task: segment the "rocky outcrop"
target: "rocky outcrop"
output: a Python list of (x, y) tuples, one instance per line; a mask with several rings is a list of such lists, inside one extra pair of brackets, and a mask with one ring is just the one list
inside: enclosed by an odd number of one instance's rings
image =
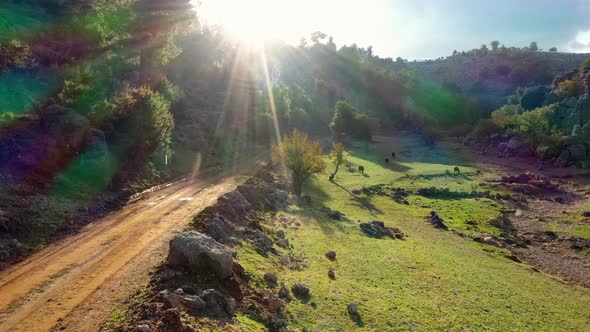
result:
[(206, 235), (193, 231), (182, 233), (175, 236), (170, 242), (170, 249), (167, 261), (171, 266), (186, 266), (196, 269), (209, 269), (217, 275), (221, 279), (229, 278), (232, 274), (233, 264), (233, 258), (230, 250), (210, 237)]

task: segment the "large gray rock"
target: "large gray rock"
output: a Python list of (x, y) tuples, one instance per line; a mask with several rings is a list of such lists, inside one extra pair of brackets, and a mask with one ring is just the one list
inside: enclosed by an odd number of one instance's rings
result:
[(226, 194), (219, 198), (220, 201), (231, 205), (235, 208), (240, 208), (245, 209), (249, 208), (251, 204), (249, 203), (239, 191), (235, 190)]
[(565, 107), (570, 108), (574, 108), (576, 105), (578, 101), (579, 100), (575, 97), (567, 97), (562, 103)]
[(191, 268), (202, 269), (208, 269), (212, 271), (221, 279), (229, 278), (232, 274), (233, 260), (232, 254), (228, 248), (206, 235), (194, 231), (177, 234), (170, 242), (170, 249), (167, 261), (171, 265), (187, 266)]
[(576, 145), (570, 146), (566, 149), (570, 152), (570, 161), (581, 161), (587, 158), (587, 153), (586, 146), (582, 144), (578, 144)]

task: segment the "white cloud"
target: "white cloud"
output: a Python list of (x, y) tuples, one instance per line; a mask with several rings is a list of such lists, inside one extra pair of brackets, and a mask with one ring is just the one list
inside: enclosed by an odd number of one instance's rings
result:
[(571, 52), (580, 53), (590, 53), (590, 30), (586, 30), (588, 31), (579, 31), (576, 36), (574, 40), (569, 43), (569, 48)]

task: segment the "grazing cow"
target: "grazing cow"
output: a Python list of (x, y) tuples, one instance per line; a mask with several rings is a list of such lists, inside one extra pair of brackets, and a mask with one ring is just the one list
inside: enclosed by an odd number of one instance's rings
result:
[(459, 167), (454, 167), (454, 173), (456, 174), (460, 174), (461, 173)]
[(365, 169), (364, 166), (358, 166), (358, 172), (362, 174), (364, 174)]
[(392, 154), (392, 158), (395, 158), (396, 156), (395, 152), (392, 152), (391, 156)]
[(386, 158), (385, 161), (386, 164), (390, 163), (389, 162), (389, 158)]

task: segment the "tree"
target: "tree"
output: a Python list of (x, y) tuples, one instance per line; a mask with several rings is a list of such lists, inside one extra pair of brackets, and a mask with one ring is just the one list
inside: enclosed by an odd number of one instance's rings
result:
[(305, 37), (301, 37), (300, 40), (299, 47), (304, 48), (307, 46), (307, 41)]
[(535, 149), (546, 140), (551, 138), (555, 131), (549, 120), (549, 116), (553, 111), (548, 107), (542, 107), (529, 111), (525, 112), (515, 117), (515, 131), (523, 137), (530, 145), (534, 149)]
[(576, 79), (572, 78), (572, 79), (562, 81), (558, 85), (555, 93), (557, 97), (563, 98), (573, 96), (577, 95), (576, 94), (578, 85)]
[(500, 44), (501, 43), (495, 40), (490, 43), (492, 51), (497, 51)]
[(487, 46), (488, 45), (482, 44), (479, 50), (481, 55), (485, 55), (487, 54), (489, 50)]
[(555, 47), (551, 47), (549, 50), (549, 52), (557, 52), (557, 48)]
[(282, 162), (292, 171), (292, 188), (296, 196), (301, 197), (303, 184), (308, 178), (314, 174), (322, 172), (325, 168), (325, 164), (321, 144), (317, 141), (312, 141), (307, 134), (301, 132), (295, 129), (292, 134), (284, 138), (283, 142), (278, 146), (274, 147), (275, 152), (273, 159), (278, 162)]
[(330, 155), (330, 158), (335, 166), (335, 170), (330, 176), (330, 181), (333, 181), (338, 171), (340, 166), (344, 164), (347, 161), (345, 156), (344, 155), (344, 146), (341, 144), (334, 144), (333, 147), (332, 151)]
[(343, 136), (351, 133), (352, 132), (357, 111), (355, 107), (344, 101), (338, 101), (335, 107), (335, 111), (332, 122), (330, 126), (336, 136)]
[(0, 73), (7, 71), (14, 68), (19, 68), (26, 67), (31, 61), (31, 51), (29, 45), (28, 45), (17, 40), (13, 40), (5, 45), (0, 44)]
[(316, 44), (320, 43), (320, 42), (326, 38), (327, 38), (327, 34), (324, 33), (320, 31), (316, 31), (312, 33), (310, 38), (313, 43)]
[(528, 49), (529, 50), (535, 52), (539, 50), (538, 46), (536, 41), (532, 41), (529, 46)]

